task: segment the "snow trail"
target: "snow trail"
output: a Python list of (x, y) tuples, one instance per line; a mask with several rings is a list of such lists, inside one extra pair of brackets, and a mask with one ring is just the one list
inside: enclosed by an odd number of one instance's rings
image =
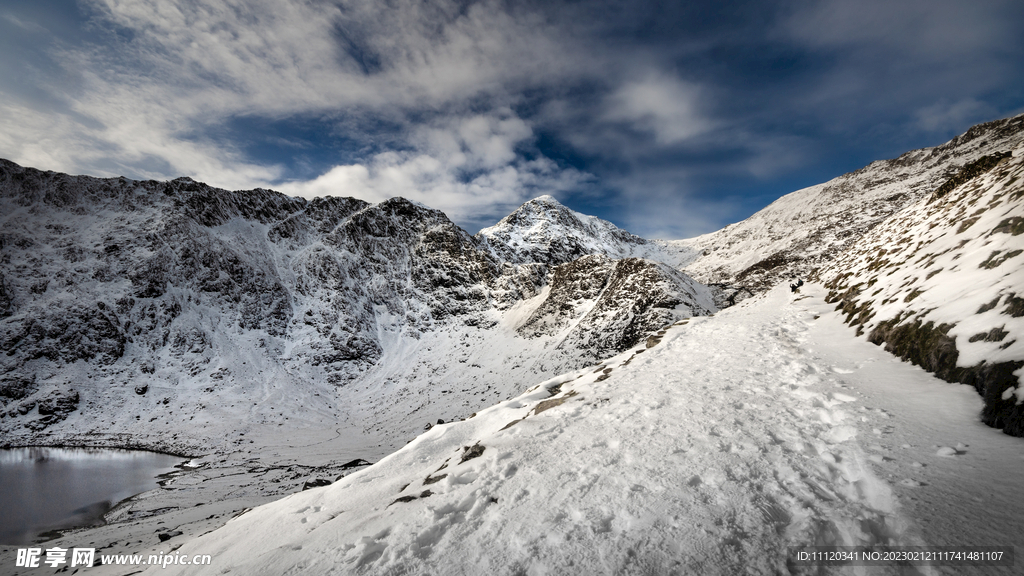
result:
[[(310, 572), (344, 574), (734, 574), (833, 573), (786, 563), (788, 545), (921, 545), (898, 505), (891, 486), (875, 474), (859, 442), (862, 435), (855, 393), (842, 387), (836, 367), (819, 364), (807, 348), (811, 313), (783, 288), (708, 318), (692, 318), (657, 334), (643, 346), (587, 369), (549, 380), (517, 398), (491, 407), (466, 421), (436, 427), (377, 464), (325, 488), (297, 494), (239, 516), (219, 530), (182, 546), (182, 553), (212, 553), (219, 567), (253, 575)], [(887, 573), (883, 568), (848, 568), (844, 573)]]

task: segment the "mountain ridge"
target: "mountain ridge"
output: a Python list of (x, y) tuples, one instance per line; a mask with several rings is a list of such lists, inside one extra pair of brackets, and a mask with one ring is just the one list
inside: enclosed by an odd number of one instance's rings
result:
[[(406, 416), (426, 410), (448, 419), (465, 416), (491, 398), (517, 394), (519, 382), (575, 368), (632, 345), (644, 335), (685, 316), (711, 313), (715, 308), (706, 290), (680, 272), (637, 260), (625, 267), (606, 260), (591, 266), (606, 281), (623, 282), (624, 269), (638, 275), (629, 292), (580, 292), (570, 284), (557, 291), (560, 313), (570, 321), (549, 325), (536, 318), (529, 333), (509, 328), (505, 319), (519, 303), (537, 298), (567, 254), (537, 262), (522, 255), (505, 262), (438, 211), (398, 197), (376, 204), (342, 198), (295, 199), (269, 190), (226, 192), (184, 177), (167, 182), (76, 177), (22, 167), (0, 162), (0, 200), (4, 205), (0, 344), (7, 354), (0, 358), (0, 427), (7, 443), (34, 442), (43, 437), (72, 441), (130, 443), (178, 453), (209, 449), (223, 440), (194, 432), (183, 423), (200, 421), (216, 429), (269, 428), (287, 410), (309, 427), (334, 420), (395, 446), (420, 426)], [(600, 230), (614, 237), (636, 238), (600, 221)], [(309, 400), (321, 407), (305, 419), (302, 407)], [(459, 400), (449, 397), (456, 381)]]
[(939, 146), (909, 151), (892, 160), (880, 160), (826, 182), (789, 193), (747, 219), (693, 239), (658, 242), (664, 247), (679, 250), (688, 249), (697, 255), (695, 259), (684, 263), (682, 268), (701, 282), (743, 285), (755, 293), (795, 277), (804, 277), (831, 260), (872, 228), (921, 198), (930, 194), (955, 175), (961, 167), (993, 153), (1011, 151), (1024, 142), (1024, 114), (977, 125)]

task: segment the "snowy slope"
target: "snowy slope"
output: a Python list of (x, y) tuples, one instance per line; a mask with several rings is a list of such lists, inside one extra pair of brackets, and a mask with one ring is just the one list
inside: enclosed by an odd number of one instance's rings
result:
[[(970, 413), (956, 408), (971, 399), (952, 387), (906, 401), (902, 391), (937, 388), (930, 376), (857, 339), (824, 311), (820, 294), (796, 299), (784, 287), (709, 317), (680, 322), (641, 346), (591, 367), (551, 379), (464, 422), (436, 426), (379, 463), (326, 487), (291, 496), (233, 518), (223, 528), (180, 546), (178, 554), (212, 554), (217, 571), (250, 574), (320, 573), (327, 574), (710, 574), (847, 573), (794, 565), (785, 553), (789, 545), (1015, 544), (1023, 505), (1006, 479), (1024, 472), (1017, 441), (975, 424)], [(970, 465), (991, 461), (997, 476), (975, 476)], [(174, 566), (156, 574), (205, 574), (205, 570)], [(965, 573), (921, 567), (920, 574)], [(872, 574), (904, 573), (892, 567), (871, 569)], [(985, 574), (1010, 574), (1008, 568), (986, 568)], [(961, 500), (974, 503), (966, 515), (957, 505)], [(936, 521), (919, 526), (915, 513)]]
[(846, 314), (846, 322), (858, 327), (858, 333), (949, 381), (973, 384), (985, 400), (982, 420), (1013, 435), (1024, 436), (1024, 240), (1024, 145), (1010, 156), (994, 155), (969, 166), (930, 196), (922, 198), (877, 227), (820, 272), (820, 278), (831, 291), (828, 299)]
[(943, 145), (908, 152), (896, 159), (879, 161), (830, 181), (788, 194), (747, 219), (712, 233), (688, 240), (657, 241), (690, 274), (701, 282), (739, 284), (758, 291), (795, 276), (806, 277), (809, 272), (827, 263), (871, 229), (905, 207), (930, 194), (964, 166), (985, 155), (1016, 149), (1024, 140), (1024, 114), (1015, 117), (978, 125)]

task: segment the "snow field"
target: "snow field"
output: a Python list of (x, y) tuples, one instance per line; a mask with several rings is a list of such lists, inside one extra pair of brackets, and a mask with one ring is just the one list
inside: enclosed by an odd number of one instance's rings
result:
[[(978, 417), (983, 401), (971, 385), (949, 384), (861, 339), (852, 339), (853, 330), (843, 324), (843, 315), (819, 300), (823, 292), (817, 285), (804, 287), (816, 296), (808, 307), (818, 318), (808, 330), (811, 353), (822, 365), (831, 365), (840, 384), (859, 397), (854, 413), (861, 431), (859, 440), (876, 475), (891, 485), (904, 517), (911, 519), (910, 531), (929, 545), (960, 546), (1010, 545), (1021, 551), (1024, 541), (1024, 501), (1019, 497), (1024, 470), (1024, 443), (982, 423)], [(1018, 567), (986, 567), (973, 570), (963, 567), (945, 567), (938, 570), (941, 574), (1018, 574)]]
[(509, 574), (634, 573), (771, 574), (787, 571), (786, 545), (922, 544), (915, 527), (902, 512), (891, 484), (880, 478), (862, 444), (878, 442), (873, 430), (888, 426), (884, 412), (863, 410), (858, 390), (843, 382), (857, 369), (820, 363), (811, 352), (808, 332), (815, 324), (804, 300), (794, 301), (785, 287), (708, 318), (693, 318), (670, 328), (656, 341), (587, 369), (549, 380), (518, 397), (485, 410), (465, 422), (437, 426), (382, 461), (331, 486), (297, 494), (246, 513), (217, 531), (182, 546), (181, 552), (213, 554), (219, 568), (247, 574), (319, 573), (356, 574)]

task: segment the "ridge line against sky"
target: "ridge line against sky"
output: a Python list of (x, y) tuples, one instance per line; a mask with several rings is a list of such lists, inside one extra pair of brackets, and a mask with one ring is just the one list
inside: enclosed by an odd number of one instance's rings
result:
[(644, 237), (687, 238), (739, 221), (787, 193), (915, 148), (938, 145), (976, 123), (1024, 112), (1024, 3), (1015, 0), (957, 1), (808, 0), (793, 2), (571, 2), (294, 0), (7, 0), (0, 9), (0, 156), (27, 166), (71, 173), (161, 179), (188, 176), (227, 189), (272, 188), (295, 196), (345, 195), (376, 202), (398, 195), (441, 209), (470, 232), (492, 224), (528, 199), (549, 193), (574, 210), (599, 216)]

